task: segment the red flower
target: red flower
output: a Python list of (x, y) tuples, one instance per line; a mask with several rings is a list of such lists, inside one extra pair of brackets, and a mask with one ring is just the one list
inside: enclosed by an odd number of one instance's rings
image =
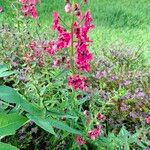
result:
[(100, 125), (98, 126), (97, 127), (93, 129), (88, 132), (88, 136), (93, 140), (94, 140), (101, 135), (101, 126)]
[(76, 143), (79, 145), (83, 145), (87, 142), (81, 138), (83, 137), (77, 136), (76, 139)]
[(150, 124), (150, 117), (149, 115), (146, 119), (146, 123), (149, 124)]
[(84, 77), (81, 78), (79, 75), (73, 75), (69, 77), (68, 84), (69, 86), (76, 90), (76, 89), (85, 90), (87, 86), (86, 85), (86, 78)]

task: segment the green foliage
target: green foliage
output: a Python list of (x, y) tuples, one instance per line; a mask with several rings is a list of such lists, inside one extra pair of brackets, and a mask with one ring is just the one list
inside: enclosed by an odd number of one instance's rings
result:
[(37, 114), (38, 115), (42, 113), (40, 109), (41, 108), (39, 108), (35, 105), (25, 100), (22, 96), (17, 93), (18, 92), (13, 89), (13, 88), (5, 86), (0, 86), (0, 99), (4, 100), (6, 102), (11, 103), (15, 103), (20, 106), (27, 112), (29, 112), (33, 114)]
[(9, 144), (4, 143), (0, 142), (0, 150), (19, 150), (19, 149)]
[(1, 113), (0, 114), (0, 136), (6, 136), (15, 134), (16, 130), (18, 129), (25, 124), (28, 120), (27, 118), (20, 115), (16, 113), (7, 114)]
[(4, 65), (0, 65), (0, 78), (9, 76), (15, 73), (14, 71), (8, 71), (8, 68)]
[[(20, 8), (20, 4), (10, 0), (5, 2), (0, 2), (0, 6), (4, 6), (4, 12), (0, 14), (0, 61), (11, 66), (14, 71), (10, 71), (5, 65), (0, 65), (0, 113), (0, 135), (3, 142), (8, 142), (20, 148), (27, 149), (31, 148), (30, 145), (33, 145), (34, 149), (42, 149), (43, 143), (46, 148), (57, 150), (65, 149), (74, 150), (78, 149), (111, 150), (115, 150), (145, 149), (149, 144), (149, 128), (146, 123), (145, 118), (149, 112), (149, 93), (150, 95), (148, 64), (144, 59), (150, 54), (146, 51), (149, 46), (149, 24), (150, 19), (149, 14), (149, 4), (148, 0), (134, 0), (130, 1), (116, 0), (89, 0), (88, 7), (91, 8), (91, 12), (97, 28), (89, 34), (93, 42), (91, 49), (95, 55), (93, 59), (92, 71), (86, 74), (88, 80), (89, 92), (74, 91), (67, 86), (67, 76), (71, 73), (66, 67), (66, 62), (61, 66), (53, 66), (53, 60), (62, 60), (63, 56), (67, 60), (67, 50), (58, 52), (58, 56), (48, 57), (42, 54), (43, 58), (44, 66), (38, 65), (38, 59), (30, 62), (25, 59), (26, 54), (32, 53), (28, 46), (30, 42), (35, 41), (39, 44), (43, 40), (48, 41), (49, 39), (53, 40), (56, 35), (49, 30), (52, 19), (51, 15), (53, 10), (63, 10), (62, 3), (55, 0), (44, 0), (37, 6), (38, 10), (39, 18), (36, 22), (30, 19), (23, 19), (18, 8)], [(101, 136), (94, 141), (88, 137), (88, 132), (98, 124), (102, 125)], [(76, 135), (80, 135), (86, 141), (86, 145), (79, 147), (75, 141)], [(112, 44), (108, 49), (108, 45), (117, 41), (122, 38), (126, 45), (133, 45), (137, 48), (124, 47), (123, 43), (119, 42), (115, 48)], [(9, 144), (0, 143), (0, 150), (14, 149)], [(69, 17), (61, 11), (60, 15), (65, 23), (69, 25)], [(144, 97), (136, 97), (138, 94), (134, 91), (142, 89), (145, 95)], [(105, 116), (105, 120), (98, 120), (97, 116), (100, 112)], [(96, 77), (97, 72), (102, 73), (104, 70), (107, 75), (102, 77)], [(123, 85), (124, 81), (132, 81), (127, 85)], [(3, 137), (14, 134), (13, 136)], [(25, 125), (24, 124), (28, 121), (29, 123)], [(126, 95), (130, 92), (130, 96)], [(89, 114), (85, 114), (86, 110)], [(18, 130), (23, 124), (24, 126)], [(14, 74), (16, 76), (9, 76)]]
[(67, 131), (71, 133), (77, 134), (81, 134), (80, 132), (74, 129), (73, 129), (65, 124), (59, 121), (53, 119), (47, 118), (40, 118), (43, 116), (43, 112), (42, 109), (36, 107), (36, 105), (32, 105), (34, 104), (28, 102), (21, 97), (15, 90), (9, 87), (5, 86), (0, 86), (0, 99), (4, 100), (6, 102), (10, 103), (14, 103), (21, 106), (26, 112), (29, 112), (29, 114), (27, 114), (27, 117), (33, 121), (38, 125), (47, 131), (55, 135), (56, 135), (52, 127), (53, 126), (60, 129)]

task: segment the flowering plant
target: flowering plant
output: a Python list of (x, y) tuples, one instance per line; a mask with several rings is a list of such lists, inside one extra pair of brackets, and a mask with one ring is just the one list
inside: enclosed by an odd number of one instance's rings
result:
[[(149, 105), (148, 76), (148, 72), (142, 61), (141, 55), (141, 51), (133, 51), (129, 48), (120, 48), (120, 44), (117, 48), (111, 47), (106, 51), (102, 49), (97, 57), (92, 50), (90, 53), (90, 47), (93, 43), (88, 34), (90, 30), (95, 28), (90, 10), (83, 12), (81, 8), (87, 4), (88, 0), (82, 0), (80, 4), (72, 0), (66, 0), (64, 10), (71, 21), (66, 23), (57, 11), (53, 13), (53, 21), (51, 30), (54, 34), (49, 38), (44, 35), (48, 35), (44, 33), (39, 34), (38, 30), (34, 30), (37, 34), (36, 36), (29, 31), (29, 23), (25, 21), (27, 17), (34, 20), (39, 30), (38, 18), (38, 14), (36, 9), (37, 1), (33, 0), (20, 0), (21, 10), (23, 14), (22, 29), (18, 23), (18, 33), (15, 28), (10, 30), (8, 26), (3, 26), (1, 37), (2, 49), (0, 57), (5, 63), (9, 63), (16, 74), (8, 77), (2, 78), (1, 84), (6, 86), (0, 86), (0, 99), (2, 103), (2, 109), (6, 114), (0, 116), (0, 120), (4, 120), (3, 125), (7, 131), (7, 123), (15, 124), (15, 122), (20, 122), (16, 125), (10, 127), (10, 132), (4, 132), (0, 125), (0, 136), (4, 142), (9, 139), (4, 137), (16, 133), (15, 137), (20, 143), (20, 145), (25, 144), (21, 148), (29, 150), (34, 138), (35, 144), (37, 149), (37, 143), (43, 148), (42, 142), (44, 141), (44, 148), (57, 149), (79, 149), (83, 148), (88, 149), (127, 149), (140, 147), (144, 149), (149, 143), (147, 134), (149, 131)], [(10, 53), (5, 52), (6, 48)], [(41, 136), (41, 141), (38, 140)], [(25, 23), (27, 27), (23, 26)], [(42, 130), (43, 128), (47, 133)], [(28, 139), (29, 141), (23, 140)]]

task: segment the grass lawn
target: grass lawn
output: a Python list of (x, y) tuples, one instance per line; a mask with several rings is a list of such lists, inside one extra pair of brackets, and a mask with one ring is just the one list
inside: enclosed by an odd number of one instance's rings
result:
[[(95, 50), (101, 47), (106, 47), (113, 43), (117, 41), (122, 41), (126, 44), (128, 44), (134, 47), (140, 47), (140, 46), (144, 49), (145, 53), (145, 57), (149, 62), (150, 64), (150, 59), (148, 59), (150, 56), (150, 42), (149, 44), (150, 38), (150, 10), (149, 12), (150, 4), (150, 0), (89, 0), (89, 2), (88, 6), (91, 10), (96, 26), (96, 29), (91, 32), (91, 37), (94, 41), (93, 47), (91, 47)], [(42, 4), (38, 5), (38, 7), (39, 21), (42, 26), (43, 27), (47, 27), (51, 26), (52, 17), (52, 13), (54, 10), (59, 11), (61, 15), (64, 13), (62, 4), (63, 0), (42, 0)], [(0, 1), (0, 6), (4, 7), (4, 13), (0, 14), (0, 22), (6, 22), (13, 23), (13, 21), (12, 21), (15, 17), (14, 12), (15, 12), (14, 8), (15, 8), (12, 4), (13, 0), (9, 0), (5, 1)], [(68, 19), (69, 18), (65, 17), (63, 18), (67, 23)]]

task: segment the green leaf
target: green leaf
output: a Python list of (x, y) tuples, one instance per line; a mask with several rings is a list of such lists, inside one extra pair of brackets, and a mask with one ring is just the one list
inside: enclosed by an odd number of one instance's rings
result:
[(82, 133), (79, 131), (70, 127), (66, 124), (60, 121), (48, 118), (47, 119), (50, 123), (51, 125), (59, 129), (66, 131), (70, 133), (81, 135)]
[(128, 142), (131, 144), (137, 141), (138, 137), (139, 137), (139, 133), (137, 133), (133, 134), (129, 139)]
[(6, 71), (9, 69), (4, 65), (0, 65), (0, 78), (3, 77), (9, 76), (15, 73), (14, 71)]
[(9, 114), (0, 113), (0, 136), (3, 136), (15, 134), (15, 131), (21, 127), (28, 119), (27, 118), (22, 116), (15, 113)]
[(119, 138), (121, 138), (122, 143), (124, 146), (126, 150), (130, 150), (130, 146), (129, 145), (128, 140), (131, 135), (125, 128), (124, 126), (123, 126), (120, 131), (118, 135)]
[[(44, 118), (46, 119), (42, 119), (42, 121), (46, 122), (50, 125), (48, 126), (52, 126), (62, 130), (67, 131), (70, 133), (81, 135), (82, 133), (79, 131), (70, 127), (64, 123), (60, 121), (49, 118)], [(27, 117), (32, 120), (34, 121), (34, 120), (38, 119), (38, 117), (30, 115), (29, 113), (27, 116)], [(47, 126), (46, 128), (42, 128), (45, 129), (47, 132)]]
[(16, 103), (16, 104), (21, 106), (24, 110), (32, 114), (41, 115), (42, 113), (42, 111), (35, 105), (27, 101), (16, 91), (12, 88), (10, 87), (4, 86), (0, 86), (0, 99), (4, 100), (5, 102), (12, 103)]
[(118, 137), (124, 138), (127, 139), (132, 135), (124, 128), (126, 127), (123, 126), (120, 131), (118, 135)]
[(6, 66), (7, 65), (0, 65), (0, 74), (5, 71), (8, 70)]
[(15, 73), (14, 71), (5, 71), (7, 72), (3, 72), (0, 74), (0, 78), (3, 77), (9, 76)]
[(19, 149), (9, 144), (4, 143), (0, 142), (0, 150), (19, 150)]
[(39, 126), (48, 132), (55, 135), (56, 137), (56, 133), (54, 131), (52, 126), (51, 126), (50, 122), (43, 118), (35, 116), (28, 114), (27, 113), (27, 117), (34, 122)]

